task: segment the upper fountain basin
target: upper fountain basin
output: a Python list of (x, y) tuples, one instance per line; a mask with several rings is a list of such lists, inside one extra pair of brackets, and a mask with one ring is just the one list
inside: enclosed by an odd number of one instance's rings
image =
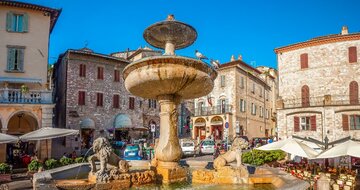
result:
[(175, 49), (180, 49), (184, 48), (193, 44), (197, 37), (197, 33), (195, 29), (191, 26), (187, 24), (178, 21), (172, 20), (167, 20), (160, 22), (156, 23), (148, 27), (144, 32), (143, 36), (146, 41), (153, 46), (161, 49), (165, 49), (165, 44), (169, 42), (173, 44)]
[(163, 95), (175, 95), (180, 96), (184, 99), (192, 99), (204, 96), (211, 92), (214, 86), (214, 81), (217, 76), (217, 72), (211, 67), (199, 60), (185, 57), (171, 55), (173, 56), (157, 56), (149, 57), (136, 61), (125, 67), (123, 74), (126, 89), (135, 96), (151, 99), (157, 99), (158, 96)]

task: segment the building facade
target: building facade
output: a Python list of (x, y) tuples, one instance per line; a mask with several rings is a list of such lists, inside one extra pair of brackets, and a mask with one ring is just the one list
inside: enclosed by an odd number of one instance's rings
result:
[(208, 96), (199, 98), (194, 100), (194, 106), (195, 108), (194, 115), (191, 119), (192, 129), (192, 138), (200, 140), (209, 137), (219, 140), (225, 140), (228, 136), (230, 140), (237, 135), (245, 135), (249, 138), (260, 137), (269, 137), (275, 135), (275, 123), (272, 119), (272, 114), (275, 110), (275, 98), (277, 88), (276, 75), (276, 70), (269, 68), (263, 68), (264, 72), (250, 66), (242, 61), (240, 56), (240, 60), (233, 60), (229, 63), (221, 64), (218, 70), (218, 76), (214, 82), (214, 89)]
[(80, 137), (68, 137), (57, 144), (62, 143), (63, 152), (86, 150), (91, 146), (93, 140), (101, 135), (119, 141), (127, 141), (131, 138), (135, 139), (144, 138), (148, 138), (151, 125), (159, 126), (159, 109), (157, 101), (139, 98), (132, 95), (125, 89), (122, 73), (123, 69), (131, 62), (124, 58), (96, 53), (87, 48), (77, 50), (69, 50), (60, 56), (54, 68), (54, 81), (56, 92), (54, 97), (56, 101), (56, 115), (55, 120), (56, 125), (60, 127), (80, 130)]
[[(0, 0), (0, 70), (0, 124), (1, 132), (18, 136), (35, 130), (44, 127), (52, 127), (53, 111), (52, 91), (48, 83), (47, 75), (48, 61), (49, 37), (54, 26), (61, 11), (56, 9), (31, 4), (12, 1), (4, 1)], [(46, 146), (46, 141), (36, 142), (27, 142), (12, 144), (0, 145), (0, 162), (15, 160), (18, 156), (20, 151), (29, 154), (37, 154), (38, 157), (43, 158), (51, 156), (51, 141), (49, 140)]]
[(348, 33), (347, 27), (343, 27), (342, 32), (338, 34), (319, 37), (306, 41), (282, 47), (275, 49), (278, 59), (279, 79), (279, 99), (277, 103), (277, 119), (280, 138), (287, 138), (293, 135), (304, 137), (311, 137), (322, 141), (327, 136), (330, 142), (345, 137), (350, 136), (354, 138), (360, 138), (360, 119), (359, 90), (358, 84), (360, 81), (360, 60), (359, 56), (360, 40), (360, 33)]

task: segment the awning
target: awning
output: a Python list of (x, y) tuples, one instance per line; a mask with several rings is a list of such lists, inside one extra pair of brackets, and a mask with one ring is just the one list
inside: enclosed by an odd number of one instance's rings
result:
[(62, 128), (43, 127), (35, 131), (33, 131), (24, 135), (20, 136), (20, 140), (28, 141), (33, 140), (43, 140), (50, 139), (67, 136), (72, 135), (77, 135), (79, 132), (79, 130), (66, 129)]
[(209, 124), (214, 125), (223, 125), (223, 121), (213, 121)]
[(132, 128), (132, 123), (130, 117), (126, 114), (120, 114), (116, 116), (114, 123), (114, 127), (115, 129), (119, 129)]
[(86, 119), (81, 120), (80, 124), (80, 128), (83, 129), (95, 129), (95, 123), (92, 119), (88, 118), (84, 118)]
[(0, 144), (10, 143), (13, 142), (17, 142), (19, 140), (18, 137), (2, 133), (0, 133)]
[(204, 122), (198, 122), (194, 124), (195, 127), (204, 126), (206, 126), (206, 123)]
[(11, 77), (0, 77), (0, 82), (18, 83), (37, 83), (41, 84), (42, 83), (42, 79), (31, 78), (27, 78)]

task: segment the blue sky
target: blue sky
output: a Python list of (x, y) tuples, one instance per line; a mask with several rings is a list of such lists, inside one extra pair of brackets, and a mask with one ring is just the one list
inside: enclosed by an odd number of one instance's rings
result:
[(274, 48), (298, 42), (305, 41), (314, 37), (330, 34), (340, 33), (342, 25), (349, 26), (349, 32), (360, 32), (360, 17), (359, 10), (360, 4), (359, 0), (256, 0), (138, 0), (134, 1), (110, 0), (103, 1), (93, 0), (19, 0), (26, 2), (57, 8), (62, 8), (62, 13), (51, 35), (49, 58), (50, 63), (55, 62), (59, 54), (64, 52), (68, 49), (76, 49), (84, 47), (87, 42), (88, 47), (96, 52), (107, 54), (118, 51), (123, 51), (128, 48), (133, 49), (147, 45), (142, 36), (144, 29), (154, 23), (165, 19), (168, 14), (175, 14), (175, 19), (192, 25), (198, 31), (198, 39), (193, 45), (185, 49), (177, 51), (177, 55), (194, 56), (194, 50), (197, 49), (210, 58), (219, 59), (221, 63), (228, 62), (232, 54), (236, 57), (241, 53), (245, 62), (258, 66), (262, 65), (276, 67), (276, 56), (274, 52)]

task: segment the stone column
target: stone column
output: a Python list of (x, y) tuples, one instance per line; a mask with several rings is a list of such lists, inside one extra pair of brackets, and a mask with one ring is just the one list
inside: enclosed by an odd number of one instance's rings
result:
[(160, 118), (160, 134), (159, 141), (156, 147), (156, 157), (159, 162), (159, 166), (164, 166), (172, 163), (177, 165), (177, 162), (180, 160), (182, 153), (177, 133), (177, 122), (178, 118), (177, 107), (180, 101), (180, 97), (173, 95), (163, 95), (158, 97), (159, 103), (161, 107)]

